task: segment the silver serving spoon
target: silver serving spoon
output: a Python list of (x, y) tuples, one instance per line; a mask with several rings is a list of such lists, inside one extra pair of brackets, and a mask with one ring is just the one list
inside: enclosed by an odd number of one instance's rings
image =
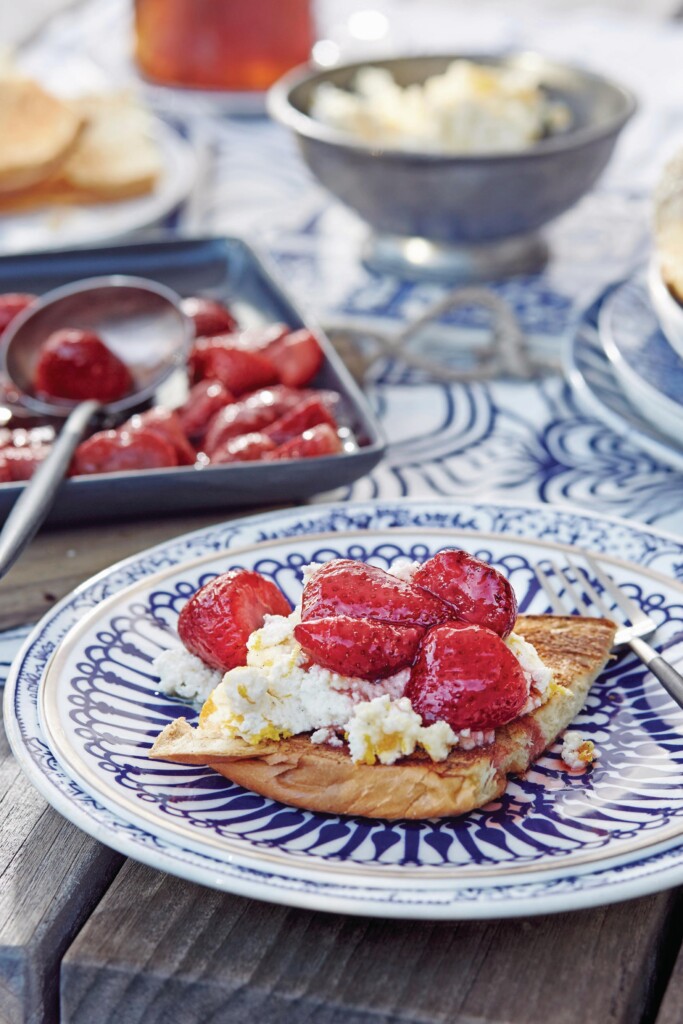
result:
[[(146, 279), (132, 276), (113, 275), (87, 279), (46, 293), (11, 323), (2, 338), (0, 369), (19, 392), (21, 405), (37, 414), (66, 419), (49, 455), (39, 467), (14, 505), (0, 533), (0, 577), (4, 576), (33, 537), (52, 506), (55, 495), (69, 467), (73, 454), (85, 431), (96, 416), (117, 417), (149, 399), (158, 387), (185, 359), (194, 329), (180, 307), (180, 297), (169, 288)], [(33, 393), (32, 379), (41, 346), (52, 332), (62, 328), (77, 328), (94, 331), (127, 366), (134, 380), (134, 390), (122, 399), (105, 405), (97, 401), (44, 400)]]

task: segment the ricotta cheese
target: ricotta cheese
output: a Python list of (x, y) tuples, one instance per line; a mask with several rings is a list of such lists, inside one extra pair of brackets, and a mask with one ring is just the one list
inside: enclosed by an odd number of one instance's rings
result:
[(182, 647), (176, 647), (163, 652), (153, 661), (153, 667), (160, 677), (159, 690), (171, 696), (177, 696), (190, 701), (203, 702), (221, 681), (222, 673), (218, 670), (213, 670), (200, 659)]
[(314, 118), (356, 136), (374, 146), (381, 145), (393, 148), (451, 153), (485, 153), (517, 151), (530, 146), (548, 132), (563, 130), (571, 123), (571, 113), (565, 104), (549, 100), (540, 85), (537, 75), (526, 69), (489, 66), (466, 60), (456, 60), (451, 63), (443, 74), (432, 76), (422, 84), (412, 84), (402, 89), (385, 68), (365, 67), (356, 74), (352, 92), (323, 82), (315, 91), (310, 113)]
[(552, 692), (551, 687), (553, 674), (551, 669), (542, 661), (535, 647), (519, 635), (512, 632), (507, 638), (505, 642), (520, 664), (525, 675), (529, 688), (529, 696), (526, 703), (522, 709), (520, 715), (526, 714), (541, 706), (548, 700)]
[(352, 716), (346, 727), (346, 732), (352, 761), (373, 764), (378, 760), (382, 764), (391, 765), (400, 758), (411, 755), (419, 744), (435, 762), (445, 760), (453, 746), (457, 745), (458, 737), (446, 722), (438, 722), (426, 727), (422, 726), (421, 716), (414, 711), (407, 696), (393, 701), (387, 694), (369, 701), (360, 703), (354, 708)]
[(597, 759), (599, 753), (592, 740), (585, 740), (578, 731), (567, 731), (564, 737), (561, 755), (563, 760), (572, 771), (582, 769)]
[(257, 744), (263, 740), (344, 727), (352, 715), (355, 704), (385, 694), (395, 697), (402, 695), (409, 676), (408, 669), (378, 683), (338, 674), (315, 664), (309, 664), (293, 633), (300, 614), (297, 609), (289, 617), (267, 616), (263, 627), (252, 634), (247, 643), (247, 664), (227, 672), (206, 703), (200, 717), (200, 729), (205, 732), (218, 731)]

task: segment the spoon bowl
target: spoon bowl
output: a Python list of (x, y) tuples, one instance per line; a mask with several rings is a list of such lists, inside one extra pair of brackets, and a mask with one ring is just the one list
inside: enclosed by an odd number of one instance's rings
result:
[[(3, 338), (1, 368), (19, 393), (21, 404), (37, 413), (66, 418), (52, 449), (14, 505), (0, 533), (0, 577), (4, 576), (30, 541), (50, 510), (60, 484), (67, 473), (75, 450), (83, 435), (97, 416), (116, 417), (150, 398), (161, 383), (183, 362), (194, 331), (189, 320), (181, 310), (179, 296), (168, 288), (142, 278), (116, 275), (89, 279), (46, 293), (11, 323)], [(62, 328), (76, 328), (94, 331), (127, 366), (133, 378), (134, 386), (124, 398), (105, 404), (92, 400), (76, 402), (56, 399), (49, 401), (35, 395), (33, 388), (34, 373), (42, 345), (53, 332)]]
[(180, 308), (180, 297), (169, 288), (143, 278), (123, 275), (111, 275), (88, 279), (50, 291), (34, 302), (8, 326), (2, 341), (1, 370), (19, 392), (22, 405), (39, 415), (67, 417), (78, 403), (66, 399), (36, 397), (32, 382), (41, 347), (53, 332), (62, 328), (77, 328), (95, 332), (113, 353), (126, 364), (134, 379), (134, 387), (128, 395), (103, 407), (107, 414), (116, 416), (150, 399), (158, 387), (185, 359), (193, 333), (192, 325)]

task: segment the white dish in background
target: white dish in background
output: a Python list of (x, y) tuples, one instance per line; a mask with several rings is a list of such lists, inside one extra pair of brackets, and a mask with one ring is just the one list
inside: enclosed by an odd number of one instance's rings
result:
[(563, 361), (565, 375), (582, 410), (602, 422), (621, 437), (646, 452), (659, 462), (683, 473), (683, 438), (678, 446), (651, 425), (626, 398), (600, 342), (597, 330), (597, 319), (600, 307), (606, 293), (602, 294), (584, 314), (577, 328), (567, 341)]
[(651, 303), (645, 281), (639, 276), (616, 285), (606, 296), (601, 304), (598, 316), (598, 332), (602, 346), (627, 397), (644, 418), (673, 440), (679, 442), (683, 436), (683, 360), (673, 349), (660, 329), (660, 325)]
[(299, 569), (305, 562), (339, 556), (359, 558), (384, 566), (399, 554), (423, 559), (443, 546), (461, 545), (504, 569), (530, 611), (547, 611), (532, 568), (552, 552), (560, 559), (582, 547), (600, 554), (619, 583), (629, 585), (640, 601), (657, 610), (657, 644), (667, 643), (668, 658), (681, 661), (681, 584), (672, 581), (683, 554), (681, 543), (646, 526), (550, 506), (491, 503), (472, 505), (434, 499), (423, 501), (321, 505), (280, 511), (207, 528), (139, 554), (87, 582), (44, 616), (16, 659), (5, 693), (5, 721), (12, 748), (31, 781), (59, 811), (84, 830), (127, 855), (201, 884), (261, 899), (320, 910), (387, 917), (459, 919), (516, 916), (593, 906), (649, 893), (683, 881), (683, 798), (677, 779), (683, 769), (683, 747), (676, 737), (682, 713), (632, 654), (607, 666), (576, 726), (598, 740), (602, 760), (587, 775), (568, 776), (556, 744), (521, 778), (512, 780), (504, 797), (462, 818), (408, 823), (322, 815), (287, 807), (236, 787), (207, 768), (148, 761), (150, 740), (170, 718), (197, 711), (158, 692), (149, 654), (172, 642), (178, 609), (203, 575), (236, 563), (265, 572), (294, 600), (300, 591)]
[(109, 241), (157, 223), (170, 213), (187, 197), (194, 183), (196, 172), (196, 160), (191, 146), (174, 130), (162, 121), (154, 119), (152, 123), (152, 134), (159, 148), (162, 173), (153, 191), (143, 196), (119, 201), (93, 204), (55, 205), (33, 211), (0, 214), (0, 254), (10, 254), (70, 247)]
[(669, 343), (677, 354), (683, 359), (683, 307), (672, 294), (662, 278), (658, 262), (655, 256), (649, 264), (647, 280), (650, 298), (661, 328)]

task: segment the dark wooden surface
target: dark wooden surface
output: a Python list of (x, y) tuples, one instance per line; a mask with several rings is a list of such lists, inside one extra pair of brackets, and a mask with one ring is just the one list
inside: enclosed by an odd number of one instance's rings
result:
[[(669, 892), (606, 908), (524, 920), (447, 923), (402, 922), (343, 917), (278, 907), (204, 889), (123, 859), (83, 835), (53, 812), (25, 781), (6, 747), (0, 743), (0, 1024), (57, 1024), (59, 999), (62, 1024), (328, 1024), (632, 1024), (683, 1024), (683, 956), (674, 970), (683, 930), (681, 895)], [(62, 594), (104, 566), (166, 538), (226, 518), (220, 515), (45, 533), (0, 586), (0, 624), (35, 618)]]
[(43, 532), (23, 554), (11, 573), (0, 582), (0, 631), (38, 619), (57, 601), (86, 579), (120, 560), (177, 535), (231, 518), (231, 514), (218, 512), (208, 515), (161, 518), (153, 521), (77, 527)]
[(388, 1024), (399, 1021), (452, 1024), (478, 1021), (490, 1024), (598, 1024), (629, 1024), (652, 1019), (667, 975), (667, 950), (680, 941), (681, 901), (671, 892), (607, 908), (523, 920), (447, 923), (419, 923), (343, 917), (284, 908), (210, 891), (128, 862), (65, 956), (62, 968), (62, 1024), (205, 1024), (243, 1024), (248, 1021), (287, 1024), (292, 1021), (325, 1024)]
[(25, 779), (11, 753), (0, 720), (0, 1024), (36, 1024), (58, 1020), (58, 985), (60, 961), (66, 949), (97, 904), (123, 862), (122, 857), (86, 836), (55, 812)]

